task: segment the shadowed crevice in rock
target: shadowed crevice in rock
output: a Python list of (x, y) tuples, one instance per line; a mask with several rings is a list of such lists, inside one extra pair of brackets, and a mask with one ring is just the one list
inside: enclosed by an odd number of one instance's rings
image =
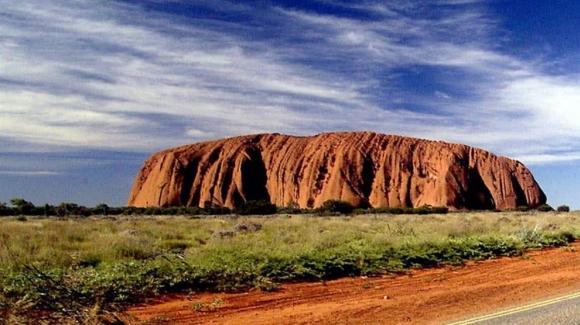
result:
[(362, 170), (361, 175), (362, 182), (361, 183), (361, 190), (363, 198), (363, 202), (358, 206), (362, 208), (370, 207), (370, 196), (373, 186), (375, 178), (375, 165), (373, 159), (369, 155), (365, 155), (363, 162)]
[(514, 190), (515, 191), (516, 203), (517, 206), (527, 206), (528, 204), (525, 193), (516, 177), (512, 175), (511, 179)]
[(279, 206), (297, 206), (303, 208), (315, 208), (332, 199), (346, 201), (356, 206), (387, 207), (416, 207), (424, 205), (446, 206), (452, 209), (509, 209), (525, 204), (533, 208), (546, 202), (546, 197), (528, 169), (520, 163), (508, 158), (496, 156), (486, 151), (463, 145), (367, 132), (322, 133), (311, 137), (303, 137), (269, 134), (244, 136), (189, 145), (158, 152), (146, 161), (135, 181), (128, 204), (132, 206), (163, 206), (174, 205), (203, 206), (207, 204), (234, 207), (250, 200), (267, 200)]
[(368, 201), (371, 192), (374, 181), (375, 175), (375, 168), (374, 163), (371, 157), (367, 155), (364, 159), (363, 164), (361, 177), (363, 181), (362, 180), (361, 189), (364, 196)]
[(232, 181), (234, 173), (234, 162), (230, 160), (226, 160), (228, 161), (223, 162), (225, 168), (222, 172), (222, 176), (223, 178), (221, 182), (221, 194), (220, 198), (225, 199), (223, 198), (227, 198), (228, 194), (229, 191), (232, 186)]
[(470, 169), (468, 173), (468, 189), (466, 195), (466, 203), (465, 208), (470, 210), (474, 210), (495, 209), (495, 204), (492, 196), (489, 190), (484, 183), (477, 169)]
[(245, 194), (244, 196), (246, 201), (270, 201), (270, 196), (266, 187), (267, 177), (266, 168), (259, 149), (255, 147), (250, 147), (246, 152), (248, 158), (243, 161), (240, 168), (240, 171), (242, 179), (242, 185), (241, 192)]
[[(212, 179), (212, 184), (220, 184), (219, 179), (221, 175), (221, 168), (220, 159), (222, 152), (223, 146), (220, 145), (213, 149), (210, 154), (205, 165), (205, 172), (200, 170), (200, 177)], [(208, 189), (209, 195), (204, 201), (206, 206), (207, 206), (209, 202), (209, 206), (220, 205), (221, 202), (216, 198), (215, 193), (219, 191), (219, 186), (213, 186)], [(212, 174), (208, 171), (212, 169), (216, 170)], [(212, 177), (209, 176), (212, 175)]]
[(192, 200), (192, 195), (193, 183), (197, 173), (198, 164), (196, 160), (189, 163), (183, 170), (184, 177), (183, 178), (182, 190), (180, 194), (180, 201), (182, 206), (194, 205), (198, 205), (198, 201)]

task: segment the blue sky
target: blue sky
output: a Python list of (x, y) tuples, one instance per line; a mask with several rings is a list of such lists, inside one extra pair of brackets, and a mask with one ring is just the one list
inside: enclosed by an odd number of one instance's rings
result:
[(104, 202), (113, 205), (124, 205), (134, 176), (145, 158), (154, 151), (192, 142), (250, 133), (275, 132), (303, 135), (335, 130), (366, 130), (470, 144), (517, 159), (530, 167), (554, 206), (563, 203), (580, 208), (580, 119), (580, 1), (488, 1), (466, 0), (402, 1), (242, 1), (202, 0), (196, 1), (0, 0), (0, 202), (22, 196), (38, 204), (71, 201), (89, 205)]

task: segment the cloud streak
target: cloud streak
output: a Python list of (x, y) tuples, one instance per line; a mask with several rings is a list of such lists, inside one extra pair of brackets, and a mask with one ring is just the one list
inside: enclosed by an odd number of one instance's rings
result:
[(19, 170), (0, 170), (0, 175), (7, 176), (50, 176), (59, 175), (59, 173), (51, 171), (31, 171), (25, 170), (27, 171)]
[[(580, 127), (576, 105), (580, 100), (580, 76), (545, 73), (541, 64), (505, 53), (495, 38), (500, 24), (478, 1), (443, 1), (433, 7), (420, 2), (380, 5), (373, 3), (330, 3), (356, 10), (360, 15), (346, 17), (331, 13), (276, 6), (249, 7), (222, 1), (198, 3), (201, 8), (239, 19), (217, 19), (221, 15), (191, 16), (151, 9), (155, 2), (144, 2), (138, 5), (115, 2), (54, 0), (19, 2), (0, 0), (0, 114), (0, 141), (7, 150), (17, 150), (15, 143), (50, 150), (84, 148), (130, 151), (153, 151), (164, 147), (219, 137), (258, 132), (281, 132), (305, 134), (334, 130), (371, 130), (459, 142), (480, 146), (533, 163), (578, 159)], [(414, 82), (422, 82), (424, 89), (417, 88)], [(436, 12), (429, 15), (416, 14), (422, 12)]]

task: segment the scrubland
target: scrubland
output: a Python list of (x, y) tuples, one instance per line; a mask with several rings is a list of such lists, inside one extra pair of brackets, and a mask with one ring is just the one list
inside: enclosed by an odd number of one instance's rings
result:
[(114, 321), (113, 311), (123, 310), (124, 306), (163, 294), (207, 291), (275, 290), (280, 282), (324, 280), (346, 276), (373, 275), (404, 272), (410, 268), (436, 266), (446, 264), (461, 265), (464, 261), (523, 255), (527, 249), (566, 245), (580, 238), (580, 213), (531, 212), (480, 212), (420, 215), (401, 215), (377, 214), (331, 217), (308, 215), (190, 217), (180, 216), (142, 216), (67, 218), (25, 218), (9, 217), (0, 219), (0, 318), (10, 322), (25, 322), (33, 315), (35, 320), (42, 319), (48, 322), (60, 319), (76, 322)]

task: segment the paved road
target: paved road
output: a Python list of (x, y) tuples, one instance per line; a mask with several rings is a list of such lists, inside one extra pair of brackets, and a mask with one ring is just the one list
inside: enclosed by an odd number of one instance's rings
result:
[(532, 325), (543, 325), (547, 324), (556, 325), (580, 325), (580, 292), (543, 301), (527, 305), (473, 318), (466, 320), (453, 323), (449, 325), (466, 325), (470, 324), (485, 325), (521, 324)]

